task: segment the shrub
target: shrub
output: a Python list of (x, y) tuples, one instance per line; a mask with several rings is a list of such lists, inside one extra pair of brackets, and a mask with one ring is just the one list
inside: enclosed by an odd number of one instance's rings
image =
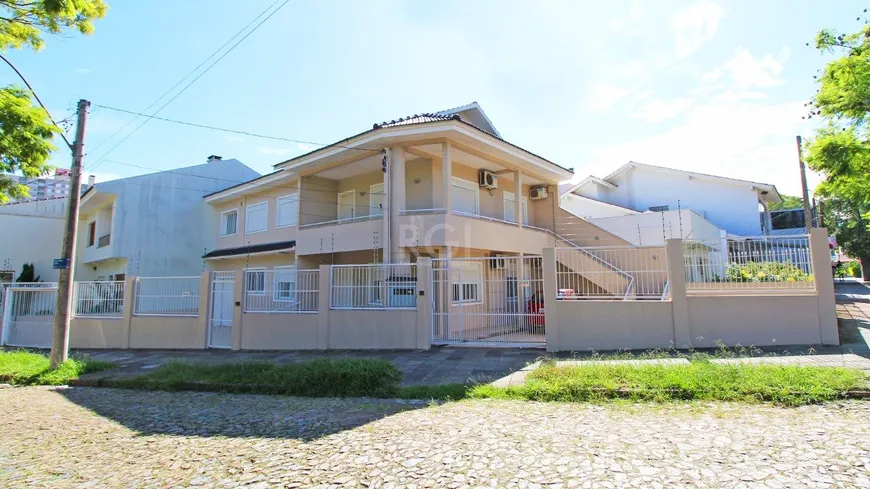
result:
[(848, 274), (852, 277), (861, 278), (862, 274), (861, 266), (859, 261), (849, 261), (844, 264), (845, 269)]
[(793, 264), (786, 262), (752, 262), (743, 264), (732, 263), (728, 265), (726, 272), (726, 277), (728, 281), (735, 282), (797, 282), (812, 281), (812, 276)]

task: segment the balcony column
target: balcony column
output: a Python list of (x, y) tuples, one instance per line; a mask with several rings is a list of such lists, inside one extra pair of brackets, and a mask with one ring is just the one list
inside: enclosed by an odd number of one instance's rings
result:
[[(383, 205), (382, 214), (382, 225), (380, 234), (381, 258), (381, 263), (391, 263), (391, 245), (390, 241), (391, 231), (391, 221), (390, 217), (392, 213), (391, 199), (392, 191), (390, 187), (391, 180), (390, 176), (392, 172), (392, 152), (390, 148), (384, 148), (382, 155), (383, 161), (383, 190), (384, 194), (382, 200)], [(370, 214), (373, 209), (369, 209)]]
[(441, 161), (442, 171), (442, 205), (448, 215), (452, 212), (452, 201), (451, 197), (452, 177), (452, 149), (449, 142), (444, 142), (442, 145), (442, 157)]
[(517, 170), (513, 172), (515, 187), (514, 191), (515, 199), (515, 214), (517, 221), (517, 225), (521, 228), (523, 227), (522, 210), (522, 175), (521, 171)]
[(400, 147), (393, 147), (391, 150), (388, 172), (390, 183), (389, 188), (391, 193), (386, 196), (390, 199), (389, 208), (390, 212), (388, 217), (385, 209), (384, 219), (389, 221), (391, 232), (389, 239), (391, 262), (400, 263), (408, 261), (402, 252), (399, 242), (400, 231), (398, 221), (400, 220), (395, 219), (399, 212), (406, 210), (406, 156), (404, 148)]

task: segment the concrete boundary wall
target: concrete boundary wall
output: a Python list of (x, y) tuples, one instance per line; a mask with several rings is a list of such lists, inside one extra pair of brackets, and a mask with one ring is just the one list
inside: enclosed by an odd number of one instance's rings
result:
[[(431, 341), (431, 303), (429, 292), (431, 260), (423, 257), (418, 264), (417, 309), (393, 310), (333, 310), (329, 308), (330, 269), (327, 264), (319, 268), (319, 305), (317, 313), (285, 313), (243, 312), (244, 295), (243, 274), (237, 270), (234, 276), (232, 350), (392, 349), (429, 349)], [(125, 290), (123, 317), (117, 318), (73, 318), (70, 331), (71, 347), (94, 349), (207, 349), (212, 278), (210, 272), (203, 272), (200, 283), (198, 316), (133, 315), (136, 277), (128, 277)]]
[(555, 268), (555, 249), (545, 249), (543, 255), (545, 289), (547, 350), (552, 352), (629, 349), (649, 349), (667, 347), (714, 347), (724, 344), (728, 346), (779, 346), (816, 344), (839, 345), (833, 281), (828, 252), (827, 230), (813, 229), (810, 238), (815, 290), (776, 291), (771, 293), (757, 293), (712, 291), (707, 294), (698, 290), (687, 295), (680, 240), (668, 240), (666, 245), (671, 299), (663, 301), (556, 301)]

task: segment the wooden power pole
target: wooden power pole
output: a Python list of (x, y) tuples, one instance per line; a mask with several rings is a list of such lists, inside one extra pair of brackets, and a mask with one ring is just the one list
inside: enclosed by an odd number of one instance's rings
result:
[(805, 225), (808, 236), (813, 226), (812, 217), (812, 213), (810, 205), (808, 188), (805, 164), (802, 155), (802, 139), (800, 135), (796, 136), (798, 155), (800, 170), (802, 190), (802, 195), (803, 207), (805, 215)]
[(72, 149), (73, 157), (71, 169), (70, 185), (64, 235), (61, 253), (56, 307), (54, 319), (51, 355), (51, 368), (55, 368), (66, 361), (68, 357), (70, 317), (71, 310), (78, 222), (79, 216), (79, 206), (81, 194), (81, 184), (83, 152), (87, 112), (90, 102), (81, 98), (78, 103), (77, 110), (77, 121), (76, 134)]

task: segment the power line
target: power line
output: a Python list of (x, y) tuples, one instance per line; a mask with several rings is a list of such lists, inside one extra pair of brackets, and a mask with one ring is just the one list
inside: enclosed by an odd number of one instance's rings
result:
[[(158, 108), (151, 116), (154, 116), (175, 100), (219, 62), (231, 52), (242, 42), (247, 38), (287, 4), (290, 0), (284, 0), (277, 8), (272, 11), (234, 44), (218, 58), (209, 65), (198, 75), (187, 84), (171, 98)], [(102, 161), (113, 151), (122, 144), (146, 124), (151, 119), (147, 118), (100, 157), (91, 169), (91, 171), (97, 168)], [(265, 10), (268, 11), (271, 6)]]
[[(164, 92), (147, 107), (143, 111), (145, 113), (201, 68), (206, 63), (220, 52), (274, 6), (282, 0), (277, 0), (259, 14), (217, 49), (171, 87)], [(137, 116), (126, 123), (122, 127), (91, 149), (91, 151), (95, 151), (120, 133), (139, 118)]]
[[(196, 178), (219, 181), (238, 184), (248, 182), (251, 180), (234, 180), (204, 175), (199, 175), (173, 170), (161, 170), (140, 165), (111, 160), (108, 161), (123, 165), (146, 169), (152, 169), (160, 172), (176, 174), (191, 178)], [(210, 192), (210, 189), (200, 189), (185, 187), (176, 187), (169, 185), (157, 185), (144, 183), (124, 182), (124, 184), (128, 184), (145, 187), (163, 188), (204, 192)], [(323, 187), (319, 188), (313, 188), (309, 185), (302, 191), (306, 193), (311, 192), (320, 192), (335, 195), (342, 193), (337, 190)], [(294, 185), (268, 184), (261, 184), (263, 188), (285, 189), (291, 192), (298, 192), (298, 187)], [(331, 200), (322, 200), (310, 198), (302, 198), (301, 195), (297, 195), (298, 202), (308, 202), (322, 204), (337, 204), (337, 201)], [(365, 209), (381, 209), (381, 206), (355, 204), (350, 207)], [(262, 196), (258, 199), (273, 201), (282, 196)], [(375, 195), (387, 195), (383, 192), (373, 192), (365, 191), (368, 196)], [(319, 217), (332, 217), (332, 216), (309, 214), (303, 214)], [(219, 192), (223, 190), (216, 190), (213, 193)]]
[(52, 123), (56, 127), (62, 132), (59, 133), (71, 151), (73, 146), (66, 137), (63, 130), (53, 118), (50, 113), (28, 81), (18, 69), (4, 56), (0, 53), (0, 58), (8, 64), (12, 68), (25, 84), (34, 96), (39, 105), (44, 109)]
[[(320, 146), (331, 146), (354, 150), (378, 153), (381, 150), (364, 148), (359, 148), (334, 144), (321, 143), (276, 136), (263, 135), (246, 131), (226, 128), (184, 121), (151, 115), (133, 111), (104, 105), (94, 104), (95, 106), (100, 108), (134, 115), (162, 121), (200, 128), (266, 139), (305, 144)], [(102, 159), (106, 162), (111, 160)]]

